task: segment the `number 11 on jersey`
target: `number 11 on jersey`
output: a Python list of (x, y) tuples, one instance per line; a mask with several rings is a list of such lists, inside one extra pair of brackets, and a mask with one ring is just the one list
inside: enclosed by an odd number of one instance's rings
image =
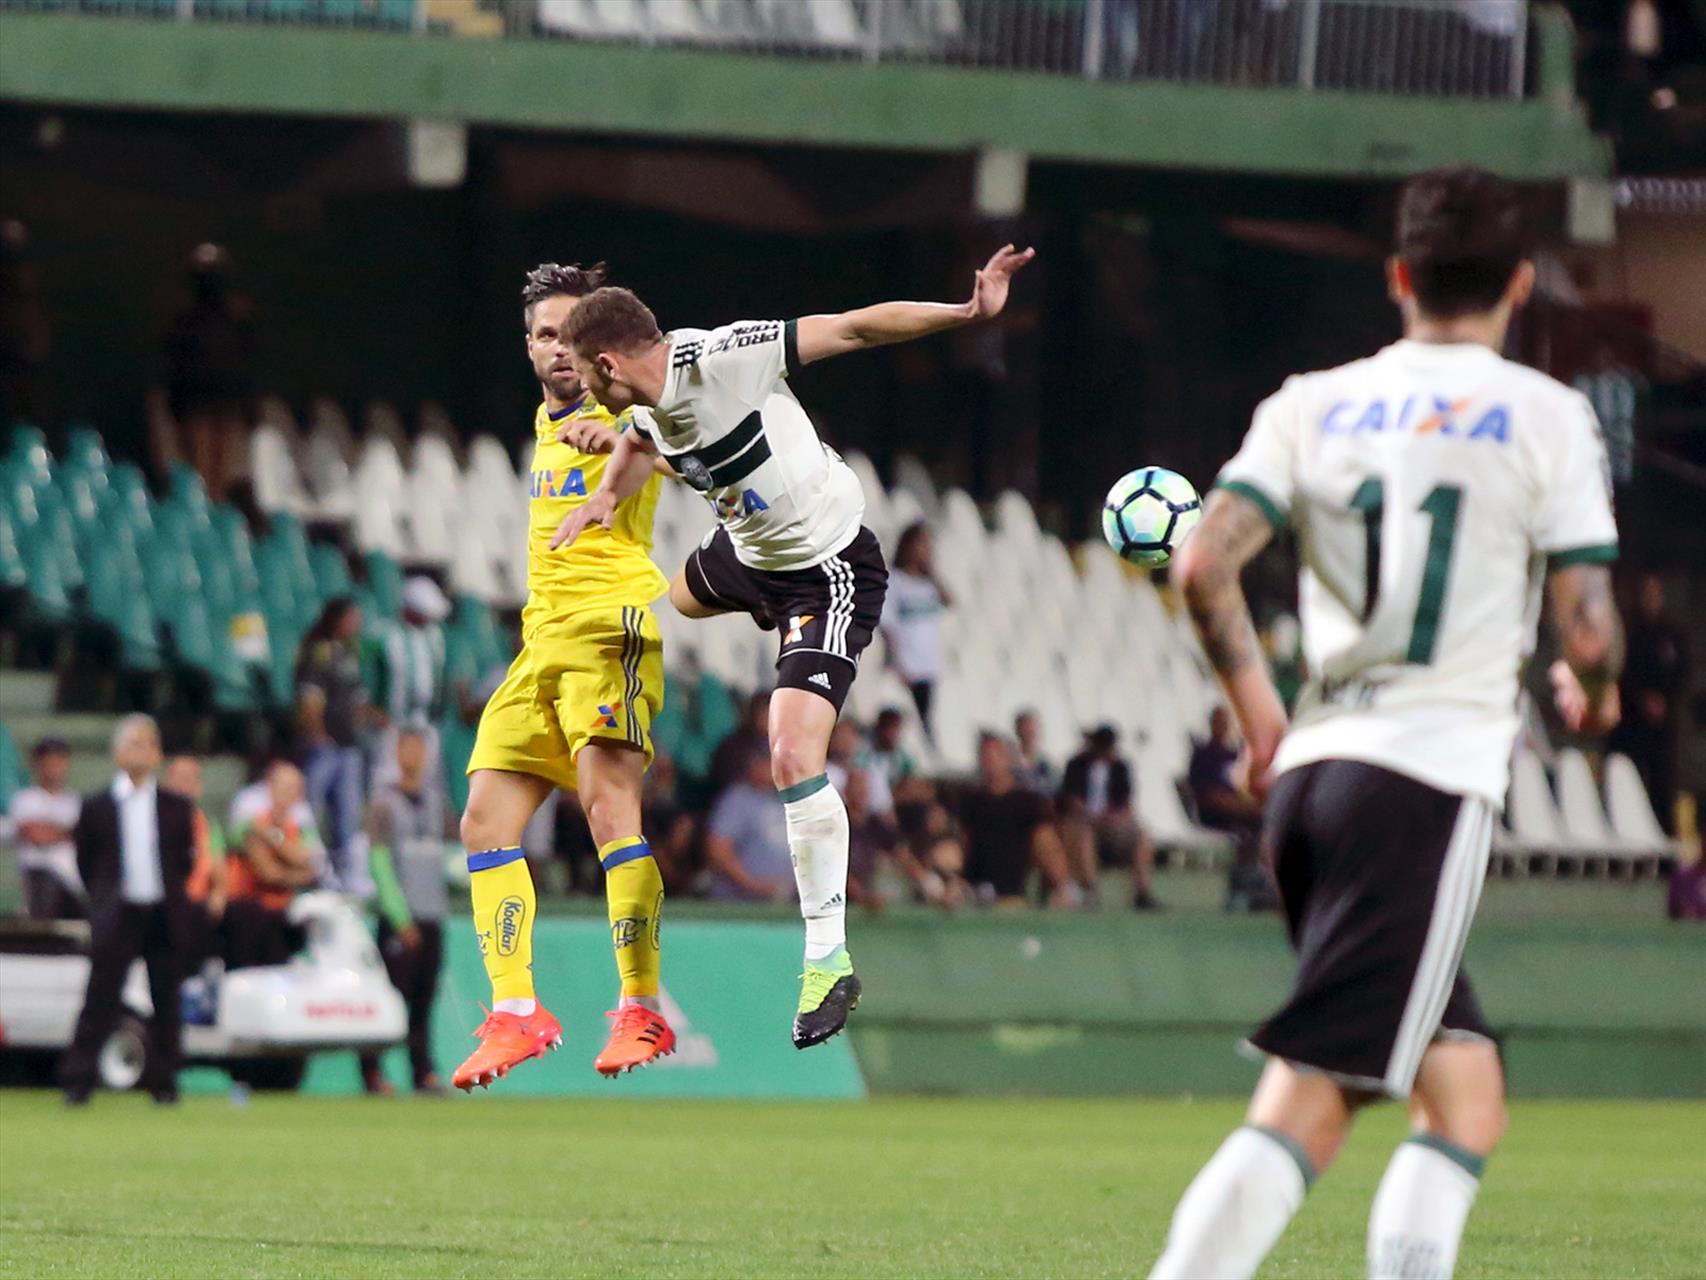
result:
[[(1431, 519), (1420, 593), (1405, 657), (1407, 663), (1427, 666), (1433, 659), (1458, 528), (1462, 493), (1461, 486), (1441, 484), (1432, 489), (1417, 509)], [(1382, 525), (1384, 514), (1384, 488), (1378, 476), (1364, 479), (1351, 498), (1350, 508), (1362, 515), (1365, 526), (1366, 549), (1363, 623), (1370, 621), (1377, 606), (1381, 566)]]

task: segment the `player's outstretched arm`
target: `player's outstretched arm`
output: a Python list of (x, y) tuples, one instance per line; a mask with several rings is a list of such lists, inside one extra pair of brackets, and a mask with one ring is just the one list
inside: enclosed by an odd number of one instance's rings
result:
[(608, 529), (613, 525), (616, 508), (620, 502), (636, 494), (644, 487), (652, 472), (655, 447), (639, 430), (631, 430), (620, 434), (613, 448), (599, 486), (584, 502), (570, 511), (559, 525), (549, 544), (551, 550), (571, 545), (588, 526), (595, 522)]
[(1604, 733), (1615, 727), (1620, 715), (1617, 684), (1624, 662), (1624, 631), (1615, 605), (1609, 569), (1603, 564), (1575, 564), (1553, 571), (1548, 578), (1552, 618), (1559, 638), (1561, 657), (1549, 672), (1558, 709), (1567, 727), (1574, 732)]
[(1209, 495), (1202, 522), (1182, 545), (1173, 562), (1172, 581), (1181, 590), (1208, 659), (1215, 670), (1248, 744), (1250, 784), (1258, 794), (1266, 790), (1269, 769), (1287, 726), (1286, 712), (1261, 654), (1255, 630), (1240, 584), (1241, 569), (1270, 541), (1274, 526), (1256, 505), (1238, 494), (1218, 489)]
[(1002, 247), (975, 276), (973, 293), (967, 301), (955, 304), (889, 301), (842, 313), (801, 317), (796, 323), (797, 356), (802, 364), (868, 348), (907, 341), (994, 317), (1005, 308), (1012, 276), (1036, 256), (1033, 248), (1018, 250), (1011, 244)]

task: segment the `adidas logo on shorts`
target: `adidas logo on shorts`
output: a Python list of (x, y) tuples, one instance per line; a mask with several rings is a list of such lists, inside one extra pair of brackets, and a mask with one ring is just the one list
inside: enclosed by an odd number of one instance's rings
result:
[(808, 682), (827, 690), (831, 689), (831, 681), (826, 672), (820, 672), (808, 677)]

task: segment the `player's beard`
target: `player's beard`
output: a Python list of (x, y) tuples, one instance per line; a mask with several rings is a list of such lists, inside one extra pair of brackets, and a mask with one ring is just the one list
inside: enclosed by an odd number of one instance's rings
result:
[(547, 368), (541, 379), (549, 396), (554, 397), (563, 404), (570, 404), (585, 393), (585, 387), (578, 375), (568, 371), (557, 371)]

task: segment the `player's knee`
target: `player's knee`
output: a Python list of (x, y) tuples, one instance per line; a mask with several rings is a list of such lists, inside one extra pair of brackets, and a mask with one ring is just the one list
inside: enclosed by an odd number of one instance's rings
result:
[(505, 830), (493, 806), (472, 796), (460, 820), (459, 829), (464, 847), (472, 852), (509, 847), (515, 843), (514, 833)]
[(822, 749), (785, 733), (777, 737), (771, 744), (772, 777), (777, 788), (786, 788), (809, 780), (824, 772), (825, 761)]
[(1454, 1100), (1453, 1105), (1443, 1111), (1435, 1110), (1430, 1131), (1458, 1146), (1482, 1156), (1490, 1154), (1498, 1145), (1508, 1128), (1509, 1116), (1502, 1096), (1489, 1096)]

